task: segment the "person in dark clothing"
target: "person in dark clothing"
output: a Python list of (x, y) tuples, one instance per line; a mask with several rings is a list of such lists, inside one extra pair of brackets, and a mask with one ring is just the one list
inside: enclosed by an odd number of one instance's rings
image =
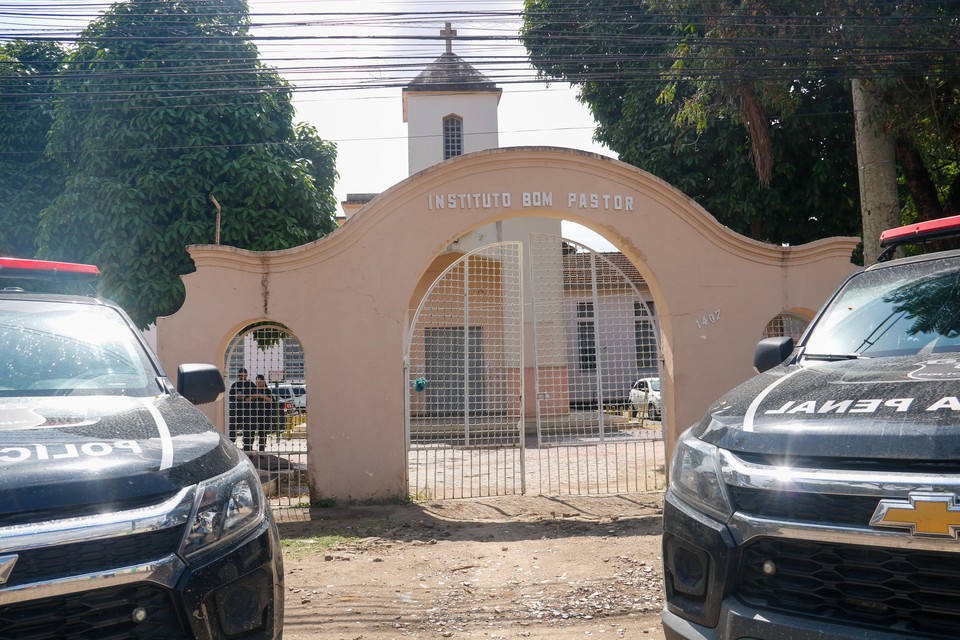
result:
[[(241, 367), (236, 372), (237, 381), (232, 384), (229, 393), (229, 404), (228, 437), (231, 442), (236, 444), (237, 435), (242, 435), (245, 443), (253, 423), (252, 407), (249, 398), (257, 391), (254, 383), (248, 379), (248, 373), (246, 369)], [(252, 433), (250, 439), (252, 444)]]
[(265, 451), (266, 439), (267, 432), (272, 428), (275, 413), (274, 400), (262, 374), (257, 374), (253, 393), (247, 397), (252, 407), (252, 421), (251, 428), (244, 432), (244, 450), (252, 450), (254, 432), (256, 433), (259, 451)]

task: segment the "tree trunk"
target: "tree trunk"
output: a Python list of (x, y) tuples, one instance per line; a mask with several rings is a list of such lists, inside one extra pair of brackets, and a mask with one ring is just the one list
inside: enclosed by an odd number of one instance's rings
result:
[(881, 231), (901, 225), (895, 159), (895, 139), (887, 129), (886, 106), (879, 88), (867, 80), (854, 79), (851, 84), (854, 112), (863, 234), (864, 264), (873, 264), (880, 252), (879, 238)]

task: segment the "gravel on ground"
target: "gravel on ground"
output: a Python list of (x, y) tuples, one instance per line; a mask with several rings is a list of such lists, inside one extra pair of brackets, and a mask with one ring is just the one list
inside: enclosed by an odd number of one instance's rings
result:
[(522, 638), (543, 639), (602, 638), (644, 638), (663, 640), (659, 616), (663, 605), (661, 542), (662, 493), (555, 498), (510, 496), (397, 505), (357, 506), (314, 509), (301, 521), (281, 522), (286, 574), (285, 640), (370, 640), (400, 638)]

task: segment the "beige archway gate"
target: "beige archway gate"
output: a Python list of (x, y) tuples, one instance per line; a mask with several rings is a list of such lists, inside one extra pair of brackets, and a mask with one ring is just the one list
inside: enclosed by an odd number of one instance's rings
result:
[[(629, 405), (629, 390), (637, 378), (660, 379), (660, 352), (656, 321), (638, 287), (611, 259), (570, 240), (551, 235), (531, 234), (526, 242), (502, 242), (469, 252), (445, 269), (430, 286), (415, 313), (408, 335), (405, 362), (408, 391), (406, 400), (409, 494), (424, 500), (529, 493), (552, 495), (619, 493), (662, 488), (664, 480), (662, 436), (659, 407), (656, 421), (649, 416), (652, 398), (641, 413)], [(524, 286), (531, 290), (535, 415), (531, 425), (524, 418)]]
[[(409, 383), (403, 370), (411, 301), (435, 263), (460, 237), (495, 221), (539, 217), (577, 222), (600, 233), (623, 251), (626, 261), (641, 273), (654, 303), (663, 353), (664, 425), (668, 445), (681, 429), (695, 422), (717, 397), (751, 375), (751, 352), (769, 319), (789, 309), (810, 316), (853, 268), (848, 259), (859, 239), (835, 238), (795, 247), (770, 246), (732, 233), (690, 199), (657, 178), (624, 163), (579, 151), (544, 148), (513, 148), (476, 152), (430, 167), (380, 194), (337, 231), (314, 243), (283, 251), (258, 253), (225, 246), (196, 246), (188, 248), (197, 270), (184, 277), (187, 299), (176, 315), (158, 320), (158, 355), (169, 373), (185, 362), (220, 362), (232, 337), (245, 326), (264, 321), (280, 322), (299, 338), (312, 363), (306, 373), (311, 500), (384, 500), (408, 495), (404, 405)], [(226, 424), (222, 402), (202, 407), (219, 428)], [(524, 358), (524, 387), (533, 388), (532, 360)]]

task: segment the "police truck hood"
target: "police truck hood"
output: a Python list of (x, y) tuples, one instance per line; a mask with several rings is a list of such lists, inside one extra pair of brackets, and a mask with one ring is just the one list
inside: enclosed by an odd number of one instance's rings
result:
[(0, 523), (7, 516), (28, 511), (48, 512), (55, 518), (58, 510), (86, 504), (142, 506), (237, 465), (239, 452), (209, 428), (209, 423), (201, 412), (180, 395), (173, 394), (148, 397), (101, 396), (17, 397), (0, 399)]
[(780, 366), (753, 378), (726, 395), (711, 407), (703, 421), (694, 427), (694, 434), (706, 441), (731, 451), (781, 457), (846, 457), (909, 460), (957, 460), (960, 452), (960, 357), (939, 357), (935, 355), (828, 361), (804, 360), (801, 365)]

